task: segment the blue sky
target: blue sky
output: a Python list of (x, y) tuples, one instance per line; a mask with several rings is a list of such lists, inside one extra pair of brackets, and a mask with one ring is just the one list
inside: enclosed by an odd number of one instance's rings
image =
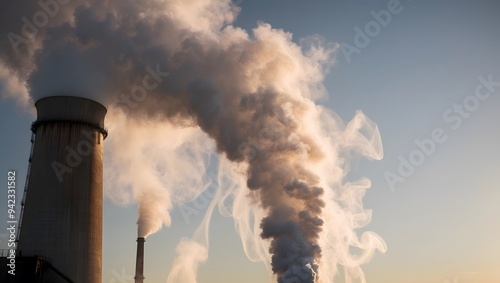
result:
[[(500, 137), (500, 30), (500, 3), (496, 1), (416, 1), (402, 0), (387, 26), (380, 28), (365, 46), (348, 58), (340, 48), (336, 55), (337, 61), (324, 82), (330, 96), (319, 102), (333, 110), (348, 122), (359, 109), (378, 124), (384, 146), (384, 158), (380, 161), (359, 160), (348, 177), (368, 176), (373, 182), (365, 198), (365, 207), (373, 210), (373, 221), (362, 230), (375, 230), (386, 242), (389, 250), (384, 254), (378, 254), (364, 267), (368, 283), (434, 283), (449, 282), (472, 283), (500, 283), (500, 205), (500, 151), (498, 144)], [(375, 20), (371, 11), (387, 10), (392, 1), (301, 1), (297, 0), (255, 1), (245, 0), (240, 3), (242, 10), (235, 24), (250, 31), (260, 20), (293, 33), (295, 43), (306, 36), (318, 34), (327, 42), (355, 45), (356, 28), (363, 30)], [(267, 282), (268, 275), (263, 265), (246, 260), (232, 220), (215, 215), (211, 228), (209, 260), (200, 267), (198, 283), (233, 282)], [(120, 282), (125, 275), (132, 277), (134, 272), (136, 206), (120, 207), (105, 199), (104, 213), (103, 282)], [(0, 107), (1, 157), (0, 172), (16, 169), (21, 180), (25, 177), (30, 145), (30, 124), (36, 117), (19, 109), (13, 100), (2, 99)], [(175, 253), (175, 246), (181, 237), (191, 235), (201, 219), (201, 215), (190, 218), (188, 223), (178, 210), (172, 212), (173, 226), (149, 237), (146, 243), (146, 279), (150, 282), (165, 281)], [(432, 139), (435, 130), (447, 139), (440, 143), (434, 141), (435, 149), (428, 155), (413, 152), (422, 151), (415, 142)], [(398, 171), (402, 159), (409, 161), (411, 156), (421, 159), (408, 176), (402, 176)], [(475, 93), (481, 82), (479, 77), (499, 83), (490, 90), (484, 86), (481, 93), (491, 93), (490, 97), (480, 100)], [(391, 187), (386, 177), (391, 173), (405, 179)], [(5, 248), (5, 233), (0, 232), (0, 248)], [(6, 203), (6, 193), (3, 189), (0, 203)], [(23, 179), (18, 188), (20, 198)], [(463, 113), (456, 112), (463, 106)]]

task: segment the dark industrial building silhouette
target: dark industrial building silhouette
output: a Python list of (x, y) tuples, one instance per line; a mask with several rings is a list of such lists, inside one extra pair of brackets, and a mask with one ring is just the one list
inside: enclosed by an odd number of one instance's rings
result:
[(103, 140), (108, 136), (103, 122), (107, 111), (103, 105), (85, 98), (65, 96), (56, 96), (39, 99), (35, 104), (37, 111), (37, 118), (32, 127), (33, 134), (26, 186), (24, 193), (17, 235), (16, 268), (15, 276), (8, 274), (6, 251), (0, 257), (0, 282), (30, 283), (47, 282), (54, 283), (65, 282), (102, 283), (102, 214), (103, 192)]

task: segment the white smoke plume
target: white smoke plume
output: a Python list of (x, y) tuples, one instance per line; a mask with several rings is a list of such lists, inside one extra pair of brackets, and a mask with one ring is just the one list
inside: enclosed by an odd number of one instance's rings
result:
[(191, 201), (199, 195), (210, 183), (202, 176), (209, 164), (209, 158), (214, 150), (213, 141), (209, 140), (204, 133), (197, 128), (180, 128), (164, 122), (153, 119), (147, 121), (128, 119), (124, 113), (116, 109), (112, 108), (107, 118), (110, 134), (106, 141), (107, 153), (105, 157), (106, 175), (105, 194), (117, 203), (122, 204), (127, 204), (135, 200), (139, 204), (138, 237), (145, 237), (158, 231), (163, 225), (170, 226), (171, 222), (169, 211), (176, 205)]
[[(27, 92), (35, 100), (45, 96), (70, 94), (94, 99), (108, 106), (107, 124), (111, 127), (106, 147), (106, 194), (114, 200), (127, 203), (133, 199), (139, 206), (139, 236), (148, 236), (171, 223), (169, 211), (177, 205), (190, 201), (202, 192), (209, 184), (203, 176), (210, 164), (210, 154), (215, 150), (222, 156), (219, 173), (229, 171), (229, 180), (222, 182), (202, 224), (192, 238), (181, 241), (168, 282), (196, 282), (196, 267), (208, 257), (208, 227), (213, 210), (217, 206), (222, 213), (233, 217), (249, 259), (270, 263), (274, 281), (281, 283), (304, 282), (332, 282), (339, 266), (344, 267), (347, 283), (357, 277), (366, 282), (360, 265), (368, 261), (376, 250), (385, 251), (385, 244), (375, 233), (368, 232), (359, 237), (355, 230), (370, 222), (371, 213), (363, 208), (362, 196), (371, 183), (365, 179), (352, 183), (344, 183), (351, 157), (355, 154), (374, 159), (382, 159), (382, 147), (377, 126), (360, 112), (346, 125), (332, 112), (316, 104), (315, 100), (326, 95), (322, 82), (327, 68), (331, 65), (336, 46), (328, 46), (313, 36), (300, 45), (293, 42), (291, 34), (261, 22), (249, 33), (232, 25), (240, 9), (227, 0), (124, 0), (48, 0), (37, 2), (3, 1), (0, 16), (0, 32), (9, 39), (0, 44), (0, 80), (8, 94), (16, 96), (21, 103), (27, 103)], [(350, 247), (358, 248), (362, 253), (351, 254)]]

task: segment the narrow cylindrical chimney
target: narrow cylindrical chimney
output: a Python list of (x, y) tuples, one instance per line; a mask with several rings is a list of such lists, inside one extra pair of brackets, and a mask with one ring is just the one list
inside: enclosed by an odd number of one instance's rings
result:
[(135, 283), (143, 283), (144, 281), (144, 246), (145, 238), (141, 237), (137, 237), (137, 247), (136, 266), (136, 270), (134, 280), (135, 278)]

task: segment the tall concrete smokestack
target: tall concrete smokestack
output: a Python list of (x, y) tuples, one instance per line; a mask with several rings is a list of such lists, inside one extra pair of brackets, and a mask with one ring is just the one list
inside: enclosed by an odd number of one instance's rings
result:
[(135, 278), (135, 283), (143, 283), (145, 278), (144, 275), (144, 246), (145, 238), (141, 237), (137, 237), (137, 245), (136, 266), (136, 270), (134, 280)]
[(103, 173), (103, 140), (107, 135), (104, 125), (104, 118), (107, 111), (104, 106), (94, 101), (78, 97), (58, 96), (44, 98), (37, 101), (35, 105), (37, 109), (37, 119), (33, 124), (32, 130), (36, 135), (34, 145), (22, 219), (19, 232), (19, 242), (18, 249), (23, 253), (34, 253), (45, 258), (55, 272), (45, 275), (45, 282), (67, 282), (102, 283), (102, 195)]

